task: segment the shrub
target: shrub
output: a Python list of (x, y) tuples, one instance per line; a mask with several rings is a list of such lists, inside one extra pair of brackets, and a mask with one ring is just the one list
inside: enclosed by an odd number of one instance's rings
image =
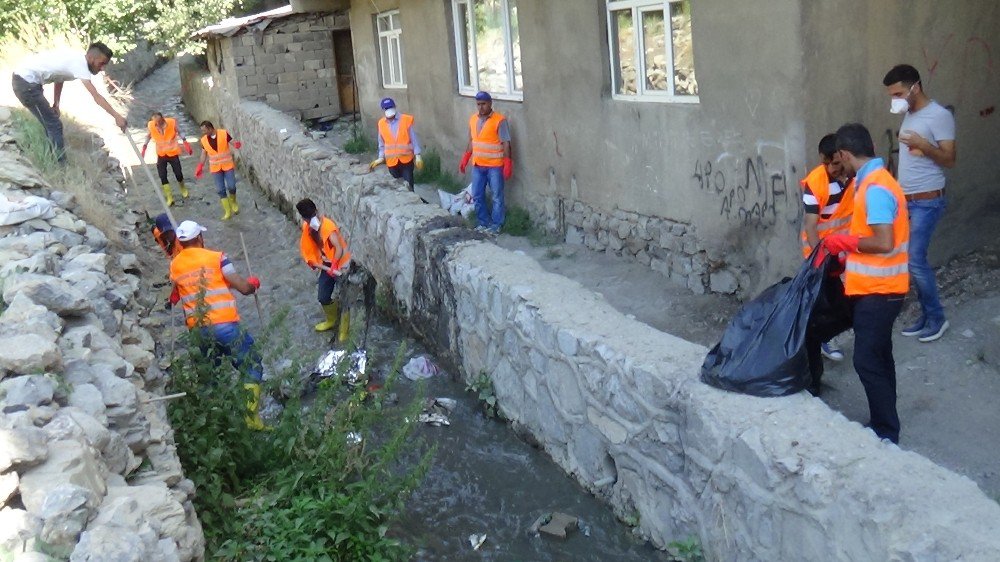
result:
[[(174, 358), (170, 392), (187, 392), (189, 398), (173, 401), (168, 409), (185, 473), (199, 488), (195, 503), (207, 539), (207, 558), (215, 560), (384, 560), (405, 558), (410, 548), (385, 534), (402, 507), (402, 502), (426, 471), (432, 450), (420, 456), (416, 465), (404, 466), (403, 459), (420, 444), (412, 438), (413, 422), (421, 404), (419, 395), (407, 408), (382, 409), (378, 401), (368, 399), (363, 388), (349, 389), (332, 377), (321, 382), (312, 402), (306, 407), (299, 398), (290, 398), (272, 431), (251, 431), (243, 421), (249, 396), (240, 383), (242, 375), (229, 368), (227, 360), (217, 367), (217, 357), (199, 352), (197, 331), (187, 333), (188, 347)], [(281, 386), (294, 397), (300, 396), (299, 365), (294, 364), (267, 386)], [(405, 355), (402, 345), (393, 363), (388, 389)]]
[(364, 133), (359, 126), (356, 124), (352, 126), (352, 138), (345, 143), (344, 150), (350, 154), (357, 154), (372, 153), (377, 151), (378, 147), (377, 143)]
[(424, 169), (415, 172), (414, 177), (415, 183), (424, 184), (433, 184), (443, 190), (453, 194), (459, 193), (466, 186), (461, 179), (446, 171), (442, 167), (441, 158), (436, 149), (430, 148), (421, 155), (424, 163)]

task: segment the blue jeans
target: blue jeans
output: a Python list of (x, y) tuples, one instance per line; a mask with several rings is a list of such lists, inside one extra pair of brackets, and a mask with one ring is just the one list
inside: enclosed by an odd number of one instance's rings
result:
[(211, 173), (215, 182), (217, 193), (220, 199), (227, 197), (227, 191), (232, 194), (236, 194), (236, 183), (235, 168), (227, 171), (217, 172)]
[(232, 365), (238, 370), (245, 374), (255, 382), (261, 382), (263, 373), (261, 357), (254, 347), (254, 341), (248, 332), (242, 330), (238, 322), (228, 322), (199, 328), (200, 334), (199, 345), (203, 353), (213, 358), (217, 367), (221, 365), (221, 356), (229, 356)]
[[(474, 165), (472, 172), (472, 194), (479, 225), (488, 228), (500, 229), (505, 218), (504, 193), (504, 181), (502, 173), (502, 166), (488, 167)], [(492, 213), (487, 209), (486, 200), (486, 184), (490, 186), (490, 196), (492, 200)]]
[(65, 161), (65, 154), (63, 124), (44, 95), (42, 85), (30, 83), (14, 73), (12, 77), (12, 88), (17, 98), (42, 124), (46, 135), (53, 147), (55, 154), (60, 161)]
[(332, 296), (337, 282), (337, 278), (324, 271), (320, 270), (317, 282), (317, 295), (319, 303), (324, 306), (331, 304), (333, 301)]
[(943, 196), (934, 199), (910, 201), (907, 205), (910, 225), (909, 256), (909, 271), (919, 300), (926, 326), (945, 321), (945, 317), (938, 293), (934, 271), (927, 259), (928, 248), (934, 231), (946, 208), (946, 201)]

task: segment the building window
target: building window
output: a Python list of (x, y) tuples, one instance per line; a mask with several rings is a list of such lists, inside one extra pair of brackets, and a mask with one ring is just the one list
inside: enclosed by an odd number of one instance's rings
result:
[(698, 99), (698, 86), (696, 78), (692, 45), (692, 29), (689, 0), (668, 0), (656, 2), (648, 0), (608, 0), (607, 5), (613, 97), (617, 99), (697, 103)]
[(403, 62), (400, 15), (398, 10), (377, 14), (376, 19), (382, 75), (382, 83), (384, 88), (406, 88), (405, 70)]
[(452, 0), (453, 9), (459, 91), (465, 94), (472, 94), (481, 90), (489, 92), (497, 99), (523, 100), (517, 0)]

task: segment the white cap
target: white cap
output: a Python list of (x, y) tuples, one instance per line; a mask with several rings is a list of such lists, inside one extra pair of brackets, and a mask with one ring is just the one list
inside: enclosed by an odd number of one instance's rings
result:
[(185, 220), (178, 225), (176, 232), (176, 236), (178, 240), (184, 242), (192, 240), (198, 237), (201, 233), (206, 231), (206, 228), (191, 220)]

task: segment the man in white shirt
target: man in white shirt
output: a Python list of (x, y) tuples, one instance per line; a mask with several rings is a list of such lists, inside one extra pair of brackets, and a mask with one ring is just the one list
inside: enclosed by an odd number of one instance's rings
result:
[[(33, 54), (23, 61), (12, 76), (12, 88), (19, 101), (40, 121), (60, 161), (65, 161), (63, 127), (61, 122), (59, 105), (64, 82), (79, 79), (100, 107), (115, 119), (116, 125), (124, 131), (127, 125), (126, 119), (113, 108), (97, 89), (92, 78), (100, 73), (114, 55), (104, 43), (97, 42), (90, 45), (85, 53), (68, 49), (55, 50)], [(54, 83), (54, 96), (51, 106), (44, 95), (43, 84)]]

